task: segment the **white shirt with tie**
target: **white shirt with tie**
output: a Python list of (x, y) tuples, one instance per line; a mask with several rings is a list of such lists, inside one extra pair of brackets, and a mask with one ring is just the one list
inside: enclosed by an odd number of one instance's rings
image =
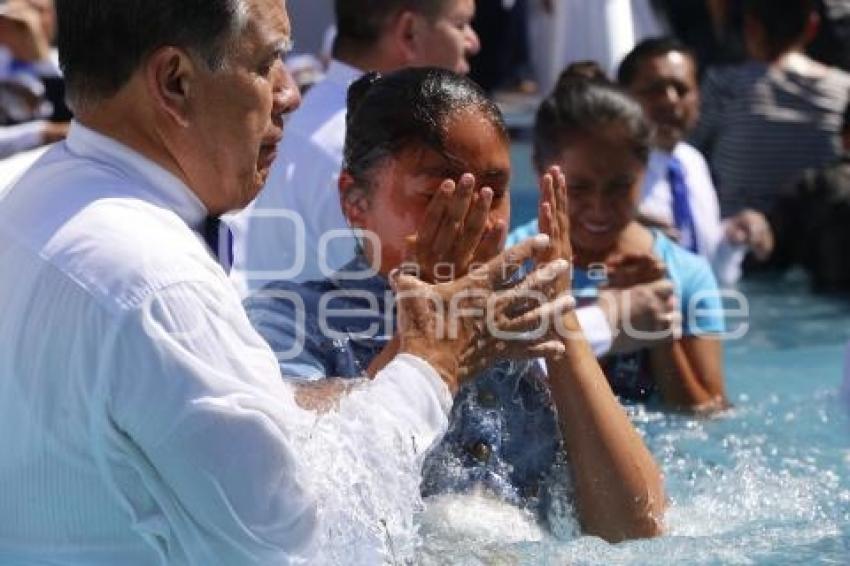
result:
[(708, 259), (720, 284), (728, 287), (737, 282), (741, 275), (741, 264), (747, 250), (746, 246), (730, 243), (727, 238), (725, 224), (721, 219), (717, 195), (707, 163), (699, 151), (685, 142), (679, 142), (672, 154), (655, 149), (651, 152), (639, 208), (642, 214), (674, 226), (673, 199), (668, 173), (668, 169), (671, 159), (677, 158), (682, 165), (688, 190), (688, 201), (692, 212), (699, 253)]
[[(0, 201), (0, 496), (0, 564), (51, 563), (124, 566), (160, 564), (288, 564), (314, 561), (324, 527), (316, 506), (336, 495), (312, 489), (323, 470), (305, 468), (298, 442), (315, 422), (315, 415), (296, 406), (291, 386), (281, 378), (276, 357), (251, 326), (233, 286), (195, 231), (208, 213), (193, 193), (174, 176), (127, 147), (74, 122), (68, 139), (49, 150)], [(344, 400), (333, 446), (374, 426), (397, 433), (399, 439), (427, 447), (445, 428), (452, 397), (433, 369), (417, 357), (401, 355), (364, 388)]]

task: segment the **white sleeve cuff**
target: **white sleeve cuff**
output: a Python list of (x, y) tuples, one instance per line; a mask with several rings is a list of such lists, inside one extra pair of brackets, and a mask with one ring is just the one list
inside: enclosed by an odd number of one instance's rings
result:
[(598, 357), (602, 356), (608, 353), (612, 347), (613, 337), (612, 331), (602, 309), (598, 306), (593, 305), (576, 309), (576, 314), (582, 330), (594, 353)]
[(427, 362), (421, 358), (412, 354), (404, 353), (399, 353), (392, 361), (389, 365), (397, 363), (401, 367), (408, 366), (412, 369), (416, 370), (422, 377), (424, 382), (427, 383), (446, 415), (449, 414), (453, 405), (453, 397), (446, 383), (435, 369)]
[[(418, 447), (427, 447), (434, 443), (448, 428), (448, 419), (453, 403), (453, 398), (447, 386), (436, 371), (427, 362), (416, 356), (402, 353), (398, 355), (383, 369), (376, 376), (362, 392), (363, 397), (358, 399), (374, 415), (380, 414), (385, 418), (384, 422), (396, 429), (405, 438), (413, 437)], [(358, 393), (351, 397), (359, 397)]]
[(723, 237), (718, 246), (712, 261), (712, 267), (718, 282), (721, 287), (732, 287), (737, 283), (743, 273), (741, 267), (749, 249), (746, 244), (735, 244), (729, 241), (726, 232), (726, 227), (729, 223), (728, 219), (723, 222)]

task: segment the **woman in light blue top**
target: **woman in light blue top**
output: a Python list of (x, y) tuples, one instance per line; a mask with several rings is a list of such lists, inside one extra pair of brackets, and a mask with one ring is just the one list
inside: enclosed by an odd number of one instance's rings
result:
[[(541, 175), (553, 164), (560, 165), (566, 176), (570, 202), (570, 224), (575, 270), (573, 289), (579, 301), (594, 301), (601, 286), (620, 288), (665, 277), (672, 280), (681, 309), (683, 336), (677, 339), (659, 339), (657, 346), (633, 353), (609, 356), (602, 363), (614, 391), (623, 397), (640, 400), (657, 397), (668, 407), (689, 410), (710, 410), (726, 406), (720, 335), (724, 330), (721, 300), (715, 279), (707, 262), (681, 248), (658, 231), (648, 229), (636, 221), (636, 210), (649, 153), (652, 133), (643, 115), (640, 105), (599, 75), (588, 77), (586, 68), (565, 71), (555, 90), (541, 105), (536, 118), (534, 141), (534, 162)], [(509, 245), (537, 232), (537, 219), (511, 233)]]

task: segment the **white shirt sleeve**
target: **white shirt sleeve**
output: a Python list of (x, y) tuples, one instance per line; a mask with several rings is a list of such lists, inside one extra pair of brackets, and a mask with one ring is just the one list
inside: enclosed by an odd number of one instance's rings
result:
[[(136, 519), (134, 528), (171, 563), (212, 564), (284, 564), (309, 562), (316, 554), (321, 527), (317, 511), (322, 499), (333, 498), (333, 493), (316, 493), (312, 486), (323, 484), (310, 477), (323, 471), (306, 468), (297, 445), (315, 421), (315, 415), (296, 406), (290, 385), (281, 379), (275, 357), (251, 327), (236, 297), (223, 301), (219, 285), (180, 283), (154, 295), (140, 311), (128, 315), (115, 338), (112, 360), (104, 369), (103, 380), (109, 413), (104, 416), (104, 467), (122, 502)], [(399, 356), (368, 386), (356, 392), (341, 405), (339, 434), (363, 434), (362, 428), (344, 426), (346, 413), (371, 409), (370, 422), (428, 444), (446, 428), (450, 397), (432, 368), (413, 356)]]
[(45, 125), (44, 121), (39, 120), (11, 126), (4, 126), (0, 127), (0, 159), (6, 158), (20, 152), (35, 148), (43, 144), (43, 132)]
[(718, 284), (722, 287), (732, 287), (740, 280), (742, 273), (742, 264), (748, 251), (748, 246), (744, 244), (735, 244), (729, 241), (726, 230), (729, 220), (727, 219), (721, 223), (723, 236), (719, 243), (711, 260), (713, 270), (717, 278)]
[(603, 356), (609, 352), (611, 348), (613, 340), (613, 334), (608, 322), (602, 310), (599, 306), (593, 305), (576, 309), (576, 314), (584, 334), (596, 356), (599, 357)]

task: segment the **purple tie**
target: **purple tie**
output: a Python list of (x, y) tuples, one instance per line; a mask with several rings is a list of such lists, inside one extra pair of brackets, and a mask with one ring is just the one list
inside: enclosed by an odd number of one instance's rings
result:
[(685, 178), (684, 171), (681, 161), (677, 157), (672, 157), (668, 165), (668, 179), (671, 189), (674, 223), (680, 235), (679, 244), (693, 253), (698, 253), (698, 246), (694, 220), (688, 197), (689, 191)]

